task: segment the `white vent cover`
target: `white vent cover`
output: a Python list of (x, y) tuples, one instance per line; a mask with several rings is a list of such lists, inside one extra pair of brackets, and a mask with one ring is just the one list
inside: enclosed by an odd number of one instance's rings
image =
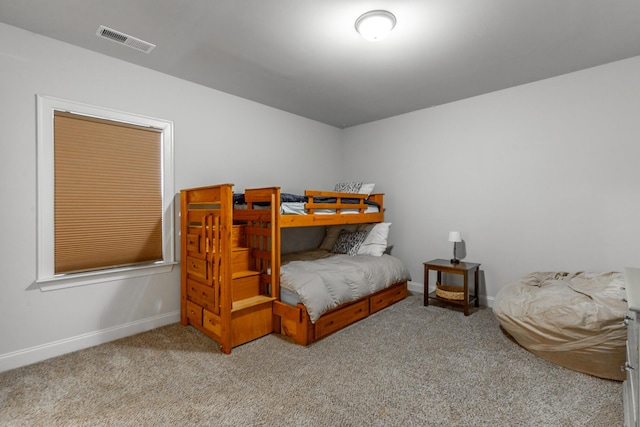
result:
[(101, 25), (96, 33), (100, 37), (119, 43), (145, 53), (149, 53), (157, 46), (147, 42), (112, 29)]

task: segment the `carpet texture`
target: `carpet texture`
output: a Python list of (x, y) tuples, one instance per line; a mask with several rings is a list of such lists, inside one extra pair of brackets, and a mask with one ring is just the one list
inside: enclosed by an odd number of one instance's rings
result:
[(413, 295), (395, 305), (310, 346), (302, 347), (274, 334), (235, 348), (230, 356), (221, 353), (217, 344), (191, 327), (172, 325), (0, 374), (0, 426), (175, 426), (198, 425), (224, 426), (249, 425), (282, 426), (619, 426), (623, 425), (622, 383), (584, 375), (552, 364), (524, 350), (502, 332), (490, 308), (474, 309), (469, 317), (455, 310), (434, 306), (422, 307), (422, 295)]

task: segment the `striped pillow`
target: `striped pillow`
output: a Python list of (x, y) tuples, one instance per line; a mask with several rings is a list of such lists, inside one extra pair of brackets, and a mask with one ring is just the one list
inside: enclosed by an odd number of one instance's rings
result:
[(369, 232), (365, 230), (352, 232), (345, 230), (341, 230), (337, 240), (332, 249), (332, 252), (338, 254), (347, 254), (351, 256), (355, 256), (366, 237)]
[(344, 183), (339, 183), (335, 185), (334, 190), (335, 192), (352, 193), (359, 193), (361, 186), (362, 186), (362, 182), (342, 182)]

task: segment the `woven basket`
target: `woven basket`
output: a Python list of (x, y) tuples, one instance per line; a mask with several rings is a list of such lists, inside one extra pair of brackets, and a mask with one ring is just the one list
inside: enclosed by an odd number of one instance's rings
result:
[(460, 287), (448, 285), (444, 285), (436, 284), (436, 295), (439, 297), (451, 300), (460, 300), (460, 301), (464, 300), (464, 289)]

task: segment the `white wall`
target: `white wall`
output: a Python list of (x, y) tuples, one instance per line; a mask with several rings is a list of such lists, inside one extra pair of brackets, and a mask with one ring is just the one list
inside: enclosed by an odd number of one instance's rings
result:
[(0, 23), (0, 192), (3, 199), (0, 224), (0, 371), (172, 322), (179, 319), (179, 269), (167, 274), (48, 292), (27, 289), (36, 279), (36, 93), (174, 121), (175, 129), (175, 189), (230, 182), (240, 190), (246, 187), (280, 185), (284, 191), (297, 192), (308, 186), (323, 188), (333, 185), (341, 170), (340, 133), (338, 129), (174, 78), (9, 26)]
[(452, 257), (452, 244), (447, 241), (449, 230), (461, 230), (466, 250), (465, 260), (481, 263), (484, 275), (483, 300), (490, 302), (501, 287), (527, 273), (536, 271), (619, 271), (626, 266), (640, 266), (640, 93), (640, 56), (630, 59), (546, 80), (351, 128), (344, 131), (346, 159), (350, 168), (346, 178), (371, 180), (377, 183), (376, 191), (385, 192), (386, 218), (392, 222), (390, 241), (394, 246), (393, 253), (409, 265), (414, 281), (423, 283), (423, 261)]
[(0, 23), (0, 192), (3, 201), (0, 229), (0, 371), (178, 320), (179, 304), (179, 272), (49, 292), (27, 289), (36, 279), (36, 93), (175, 121), (175, 189), (226, 182), (236, 183), (237, 188), (276, 185), (293, 194), (309, 187), (332, 188), (335, 181), (359, 179), (377, 183), (376, 191), (386, 192), (387, 219), (393, 223), (390, 239), (395, 254), (409, 265), (415, 282), (422, 283), (422, 262), (434, 258), (450, 258), (453, 246), (447, 241), (448, 230), (461, 230), (468, 260), (482, 263), (485, 285), (481, 292), (489, 302), (503, 285), (529, 272), (544, 270), (618, 270), (625, 266), (639, 266), (640, 200), (638, 162), (640, 155), (640, 57), (385, 120), (340, 130), (11, 27)]

